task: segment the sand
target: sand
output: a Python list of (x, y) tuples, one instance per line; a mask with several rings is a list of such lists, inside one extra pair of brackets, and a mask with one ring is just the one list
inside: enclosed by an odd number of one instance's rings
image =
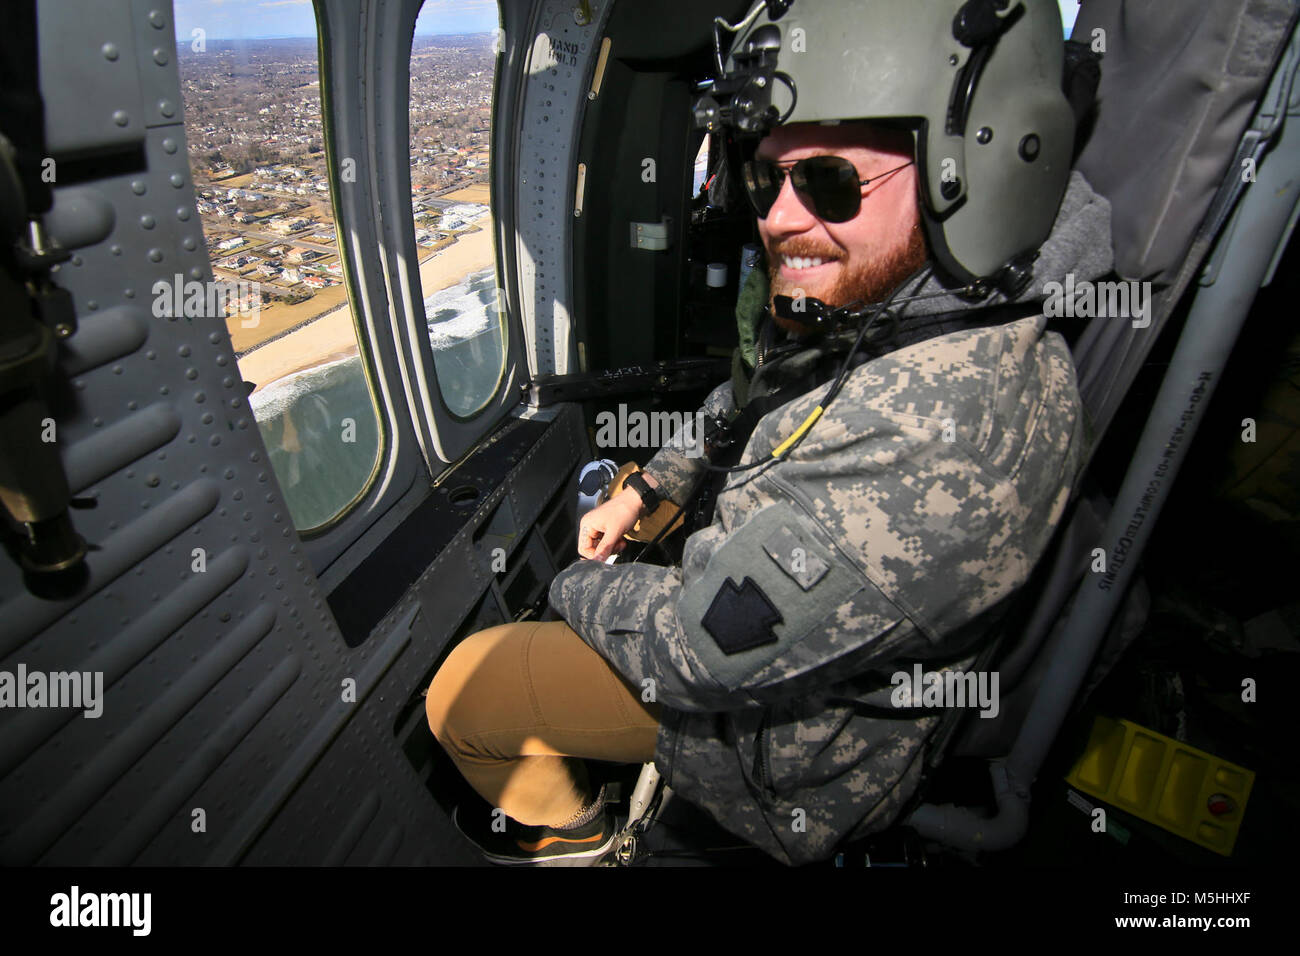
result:
[[(235, 352), (244, 352), (292, 327), (335, 308), (347, 300), (345, 285), (339, 284), (318, 291), (307, 301), (294, 305), (275, 303), (263, 305), (257, 315), (257, 326), (243, 328), (243, 323), (252, 321), (254, 317), (251, 313), (236, 314), (227, 317), (227, 325)], [(269, 282), (262, 282), (263, 288), (281, 288)]]
[(242, 378), (257, 385), (255, 391), (284, 376), (354, 354), (358, 351), (357, 339), (351, 311), (346, 302), (333, 312), (303, 327), (240, 358), (238, 363)]

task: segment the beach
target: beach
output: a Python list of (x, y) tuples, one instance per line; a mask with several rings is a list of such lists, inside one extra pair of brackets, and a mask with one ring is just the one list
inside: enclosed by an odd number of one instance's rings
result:
[[(351, 309), (345, 298), (339, 306), (325, 315), (242, 356), (238, 361), (241, 375), (259, 390), (284, 377), (356, 354), (358, 347)], [(431, 256), (419, 266), (421, 291), (424, 298), (455, 285), (468, 275), (494, 264), (493, 220), (489, 215), (478, 221), (479, 231), (462, 234), (453, 245)], [(237, 329), (240, 316), (231, 316), (228, 322)]]

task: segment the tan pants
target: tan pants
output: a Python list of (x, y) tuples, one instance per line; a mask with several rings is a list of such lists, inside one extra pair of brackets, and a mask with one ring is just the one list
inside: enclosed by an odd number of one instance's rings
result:
[(628, 683), (563, 621), (507, 624), (476, 633), (456, 647), (436, 674), (426, 697), (426, 713), (434, 734), (471, 786), (486, 800), (518, 822), (528, 825), (560, 826), (575, 818), (593, 797), (582, 758), (628, 763), (652, 761), (659, 724), (659, 705), (641, 702), (639, 689)]

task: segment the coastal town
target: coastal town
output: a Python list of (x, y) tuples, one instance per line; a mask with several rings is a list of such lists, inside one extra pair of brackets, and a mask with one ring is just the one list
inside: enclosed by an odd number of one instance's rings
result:
[[(242, 355), (339, 310), (348, 300), (330, 191), (355, 178), (355, 162), (335, 156), (333, 171), (327, 162), (315, 39), (209, 40), (201, 52), (184, 43), (178, 47), (189, 151), (198, 210), (215, 279), (226, 286), (227, 322), (237, 354)], [(410, 127), (412, 214), (425, 294), (448, 285), (490, 259), (490, 213), (488, 183), (492, 82), (495, 57), (491, 35), (415, 37), (411, 58)], [(441, 275), (429, 266), (444, 258), (456, 275)], [(442, 255), (459, 244), (474, 248), (471, 254)]]

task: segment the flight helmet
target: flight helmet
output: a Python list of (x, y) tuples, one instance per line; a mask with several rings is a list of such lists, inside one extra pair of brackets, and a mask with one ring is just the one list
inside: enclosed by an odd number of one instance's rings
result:
[(715, 20), (716, 76), (694, 105), (697, 125), (753, 142), (778, 124), (865, 120), (906, 127), (913, 132), (919, 183), (921, 216), (934, 260), (942, 271), (961, 283), (996, 286), (1009, 295), (1018, 294), (1032, 278), (1032, 261), (1051, 230), (1069, 179), (1076, 118), (1063, 89), (1064, 41), (1059, 10), (1054, 0), (765, 0), (754, 5), (738, 25)]

